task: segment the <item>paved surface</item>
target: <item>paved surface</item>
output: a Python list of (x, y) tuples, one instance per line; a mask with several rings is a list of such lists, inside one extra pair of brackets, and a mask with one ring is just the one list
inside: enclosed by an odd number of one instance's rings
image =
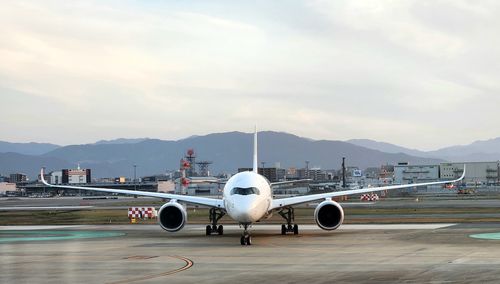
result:
[(225, 236), (204, 236), (204, 227), (191, 225), (177, 233), (166, 233), (157, 226), (147, 225), (100, 226), (38, 226), (22, 227), (18, 226), (0, 227), (0, 239), (7, 233), (10, 239), (17, 233), (38, 231), (40, 238), (55, 232), (75, 231), (124, 233), (124, 236), (87, 238), (58, 241), (19, 241), (0, 243), (0, 283), (237, 283), (254, 283), (258, 282), (273, 283), (280, 281), (287, 283), (330, 283), (335, 282), (378, 283), (454, 283), (458, 282), (497, 283), (500, 278), (500, 240), (487, 240), (471, 238), (471, 234), (491, 233), (500, 232), (500, 223), (482, 223), (478, 224), (360, 225), (345, 225), (333, 232), (323, 231), (314, 226), (306, 225), (300, 227), (300, 235), (280, 236), (278, 225), (260, 225), (253, 228), (253, 246), (243, 246), (239, 244), (240, 229), (236, 226), (225, 226)]

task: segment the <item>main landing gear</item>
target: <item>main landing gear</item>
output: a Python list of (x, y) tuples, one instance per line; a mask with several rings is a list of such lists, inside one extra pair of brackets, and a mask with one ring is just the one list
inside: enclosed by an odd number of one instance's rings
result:
[(242, 236), (241, 237), (240, 241), (241, 245), (250, 245), (252, 244), (252, 240), (250, 235), (248, 231), (249, 224), (243, 224), (244, 228), (244, 231)]
[(206, 235), (210, 235), (213, 233), (215, 233), (219, 235), (223, 235), (223, 226), (221, 225), (217, 225), (217, 223), (226, 213), (220, 209), (218, 208), (211, 208), (209, 212), (209, 215), (210, 221), (212, 225), (207, 225), (206, 228)]
[(285, 207), (287, 208), (283, 208), (281, 211), (277, 212), (286, 220), (287, 224), (282, 224), (281, 229), (281, 235), (285, 235), (289, 232), (293, 232), (294, 236), (298, 234), (298, 225), (296, 224), (291, 225), (293, 221), (294, 223), (294, 209), (291, 207)]

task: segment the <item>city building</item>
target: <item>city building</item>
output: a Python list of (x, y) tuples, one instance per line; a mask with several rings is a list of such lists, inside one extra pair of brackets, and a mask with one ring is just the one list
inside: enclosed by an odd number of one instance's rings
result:
[(382, 165), (380, 171), (379, 178), (382, 179), (393, 179), (394, 175), (394, 165)]
[(4, 195), (8, 193), (6, 192), (12, 192), (16, 191), (16, 184), (14, 183), (4, 182), (0, 182), (0, 195)]
[(440, 171), (440, 165), (411, 165), (408, 163), (398, 163), (398, 165), (394, 166), (394, 184), (403, 184), (420, 183), (427, 182), (438, 181), (440, 177), (439, 173)]
[(27, 182), (28, 180), (27, 175), (22, 173), (13, 173), (15, 174), (10, 174), (9, 182), (14, 183), (20, 183)]
[(286, 172), (286, 177), (288, 178), (297, 179), (298, 177), (297, 168), (293, 167), (289, 168), (288, 168)]
[(327, 173), (319, 168), (312, 168), (310, 169), (309, 170), (309, 179), (311, 179), (315, 181), (323, 181), (327, 180)]
[(500, 184), (500, 170), (500, 162), (496, 161), (497, 162), (465, 162), (443, 163), (440, 164), (440, 170), (441, 178), (442, 180), (459, 178), (462, 173), (464, 164), (466, 165), (466, 172), (465, 177), (463, 182), (470, 185), (496, 185)]
[(378, 179), (380, 176), (381, 172), (381, 168), (375, 167), (370, 167), (366, 169), (365, 168), (364, 174), (365, 172), (365, 177), (371, 179)]
[(91, 170), (89, 169), (80, 169), (79, 167), (76, 169), (64, 169), (62, 170), (61, 183), (64, 184), (83, 184), (90, 183), (91, 181)]
[(48, 180), (49, 180), (51, 184), (55, 184), (59, 185), (62, 184), (62, 171), (54, 171), (50, 173), (49, 172), (49, 177), (50, 176)]
[[(258, 168), (258, 173), (262, 175), (267, 178), (270, 182), (274, 182), (283, 181), (285, 177), (286, 171), (285, 169), (274, 167), (268, 167), (264, 168)], [(238, 172), (252, 171), (254, 169), (248, 168), (240, 168), (239, 167)]]

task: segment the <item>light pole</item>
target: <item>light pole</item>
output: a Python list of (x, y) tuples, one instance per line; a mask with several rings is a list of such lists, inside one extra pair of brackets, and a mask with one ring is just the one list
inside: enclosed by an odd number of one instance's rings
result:
[(137, 165), (134, 164), (133, 166), (134, 168), (134, 190), (136, 191), (137, 190), (136, 185), (136, 171)]

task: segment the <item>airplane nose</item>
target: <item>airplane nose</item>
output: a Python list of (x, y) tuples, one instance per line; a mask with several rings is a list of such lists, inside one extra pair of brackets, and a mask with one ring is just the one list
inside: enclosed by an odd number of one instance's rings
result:
[(245, 198), (245, 200), (239, 200), (239, 202), (236, 202), (238, 205), (235, 211), (236, 211), (237, 218), (239, 222), (248, 223), (254, 222), (257, 221), (254, 216), (255, 214), (255, 205), (252, 198), (252, 200), (248, 199), (250, 198)]

